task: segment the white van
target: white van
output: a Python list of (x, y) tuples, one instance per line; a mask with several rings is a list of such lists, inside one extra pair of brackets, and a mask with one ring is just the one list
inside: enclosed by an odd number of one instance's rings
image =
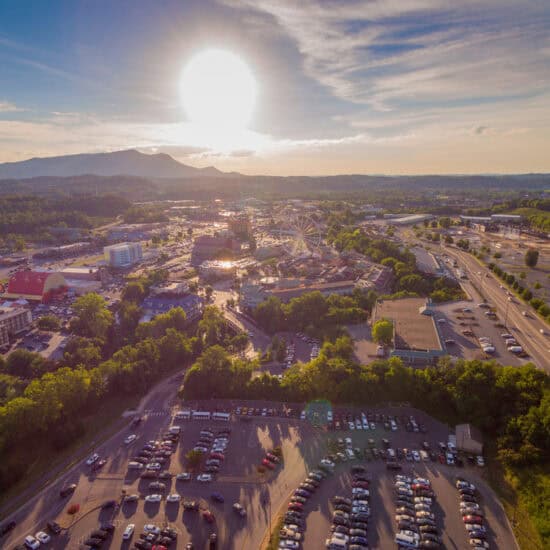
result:
[(180, 434), (181, 428), (182, 427), (174, 425), (170, 427), (168, 431), (172, 434)]
[(178, 411), (175, 415), (175, 419), (182, 420), (189, 420), (191, 417), (191, 411), (187, 410), (180, 410), (182, 411)]
[(144, 465), (138, 462), (129, 462), (128, 465), (128, 469), (131, 470), (140, 470), (144, 468)]
[(427, 461), (429, 460), (429, 456), (427, 452), (424, 450), (420, 450), (419, 453), (422, 460), (423, 461)]

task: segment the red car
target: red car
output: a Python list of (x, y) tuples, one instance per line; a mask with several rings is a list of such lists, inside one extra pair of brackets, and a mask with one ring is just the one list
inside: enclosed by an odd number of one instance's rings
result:
[(469, 524), (477, 524), (482, 525), (483, 523), (483, 518), (479, 516), (475, 515), (468, 515), (463, 517), (463, 522)]
[(225, 458), (225, 456), (221, 453), (217, 452), (213, 452), (211, 453), (210, 454), (210, 458), (218, 459), (223, 461)]
[(215, 517), (211, 511), (210, 510), (205, 510), (203, 513), (203, 519), (209, 523), (213, 523), (215, 521)]
[(303, 504), (298, 502), (291, 502), (290, 504), (289, 502), (288, 509), (291, 510), (297, 510), (302, 511), (303, 509)]
[(356, 481), (352, 483), (352, 487), (355, 488), (361, 488), (368, 489), (369, 487), (369, 483), (366, 481)]
[(265, 457), (262, 461), (262, 465), (272, 470), (275, 468), (275, 465), (266, 458)]
[(413, 484), (411, 488), (414, 490), (419, 490), (430, 491), (431, 489), (430, 487), (424, 484)]
[(446, 464), (446, 459), (444, 455), (443, 454), (439, 454), (438, 457), (439, 462), (442, 464)]

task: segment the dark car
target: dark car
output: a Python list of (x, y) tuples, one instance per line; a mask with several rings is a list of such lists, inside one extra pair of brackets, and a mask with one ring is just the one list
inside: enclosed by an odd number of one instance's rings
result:
[(60, 490), (60, 497), (64, 498), (72, 494), (75, 490), (77, 486), (76, 484), (70, 484)]
[(115, 507), (117, 505), (117, 501), (115, 500), (107, 500), (101, 505), (101, 509), (106, 509)]
[(177, 531), (173, 528), (167, 527), (161, 531), (161, 535), (164, 537), (168, 537), (172, 540), (176, 540), (178, 535)]
[(52, 533), (57, 535), (62, 531), (61, 527), (58, 523), (54, 521), (49, 521), (51, 522), (47, 522), (47, 529)]
[(196, 501), (184, 501), (183, 506), (185, 510), (198, 511), (199, 509), (199, 503)]
[(90, 533), (90, 538), (98, 538), (104, 540), (109, 537), (109, 532), (99, 529)]
[(93, 548), (99, 548), (103, 544), (103, 540), (98, 538), (92, 538), (92, 537), (85, 540), (84, 544)]
[(3, 525), (0, 528), (0, 536), (4, 535), (12, 530), (16, 527), (16, 521), (13, 520)]
[(218, 492), (215, 492), (211, 494), (211, 499), (217, 502), (223, 503), (225, 499), (224, 498), (222, 494)]
[(113, 533), (115, 529), (115, 525), (112, 523), (102, 523), (100, 527), (101, 530), (106, 531), (109, 533)]
[(134, 542), (134, 546), (140, 550), (151, 550), (152, 548), (152, 544), (146, 541), (142, 540), (137, 540)]

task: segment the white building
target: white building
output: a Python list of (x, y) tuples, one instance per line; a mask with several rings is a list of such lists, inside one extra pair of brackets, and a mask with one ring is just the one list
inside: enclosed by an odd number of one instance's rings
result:
[(30, 311), (26, 309), (14, 308), (0, 308), (0, 347), (9, 345), (9, 338), (29, 328), (32, 322), (32, 315)]
[(132, 265), (141, 260), (143, 256), (142, 248), (140, 243), (132, 243), (126, 242), (104, 247), (104, 253), (105, 259), (110, 266), (115, 267), (123, 267)]

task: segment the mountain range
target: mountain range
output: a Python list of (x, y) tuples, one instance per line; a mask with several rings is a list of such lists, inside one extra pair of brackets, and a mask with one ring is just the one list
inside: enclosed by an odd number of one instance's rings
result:
[(81, 154), (32, 159), (16, 162), (11, 162), (0, 164), (0, 179), (23, 179), (48, 176), (53, 177), (69, 177), (85, 175), (108, 176), (135, 176), (149, 178), (175, 178), (222, 177), (227, 175), (213, 167), (197, 168), (180, 163), (168, 154), (145, 154), (135, 150), (125, 150), (107, 153)]

